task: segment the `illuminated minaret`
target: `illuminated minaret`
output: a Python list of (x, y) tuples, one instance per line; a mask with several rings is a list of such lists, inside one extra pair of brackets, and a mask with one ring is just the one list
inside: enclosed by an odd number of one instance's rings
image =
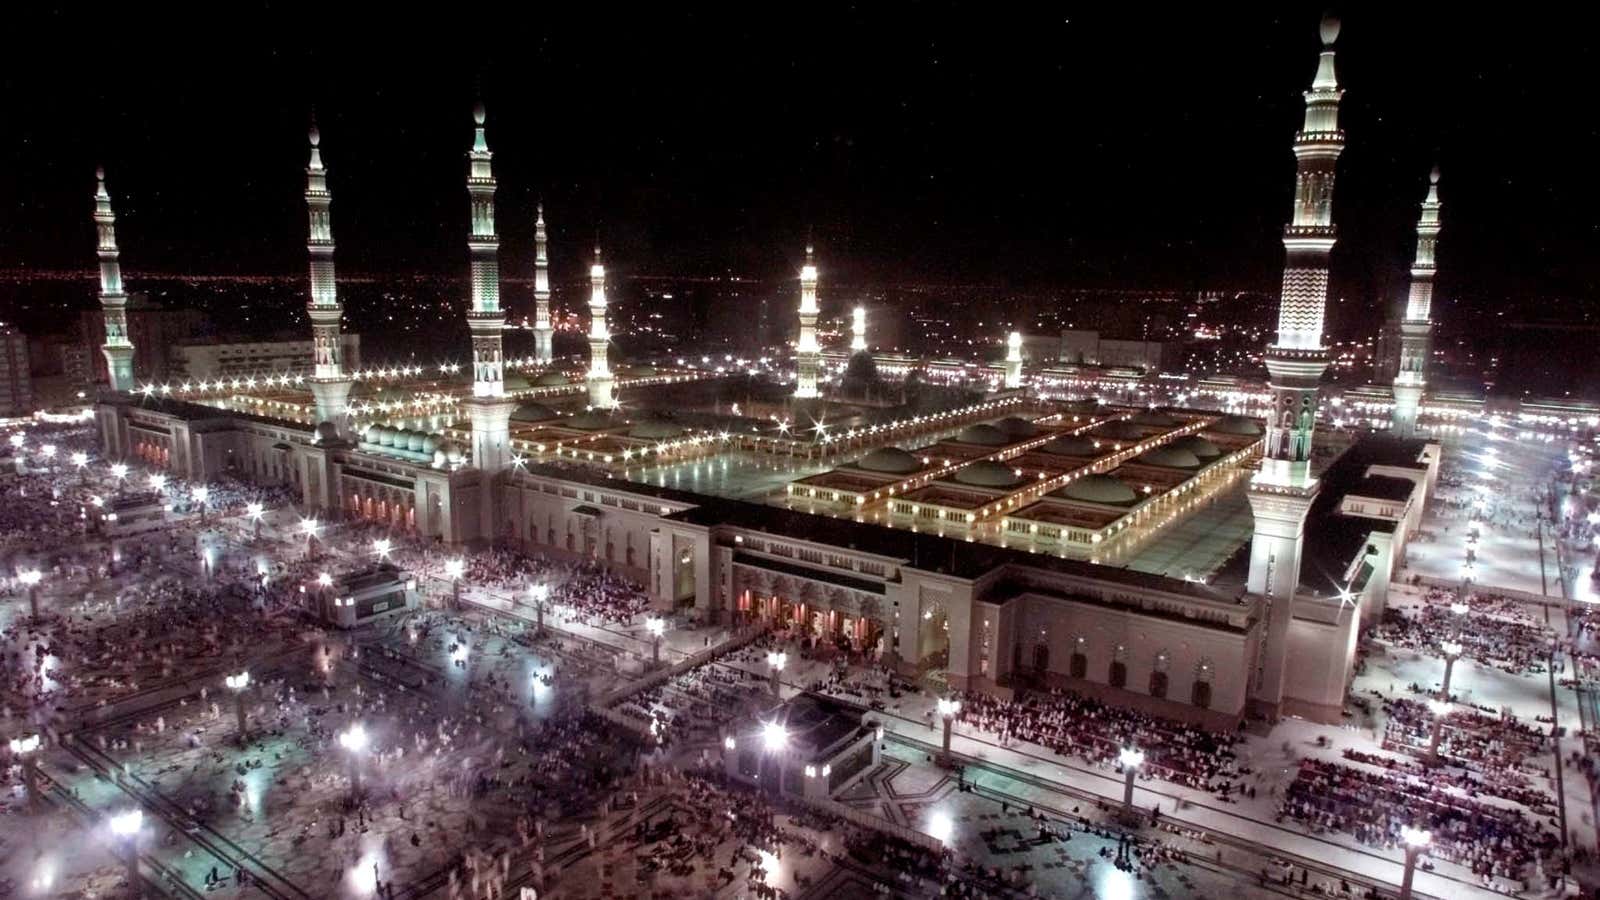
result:
[(536, 361), (541, 364), (548, 364), (552, 359), (552, 345), (553, 329), (551, 320), (546, 228), (541, 201), (538, 205), (535, 236), (536, 250), (536, 264), (534, 293), (536, 305), (534, 330), (536, 346)]
[(852, 336), (850, 347), (852, 353), (861, 352), (867, 350), (866, 333), (866, 311), (864, 307), (858, 306), (853, 309), (852, 320)]
[(1018, 389), (1022, 387), (1022, 337), (1020, 332), (1013, 331), (1007, 337), (1007, 353), (1005, 364), (1004, 387), (1008, 389)]
[(817, 381), (820, 359), (820, 351), (815, 332), (815, 325), (819, 310), (817, 302), (818, 271), (814, 261), (813, 247), (808, 240), (805, 263), (800, 274), (800, 287), (801, 297), (799, 310), (800, 332), (797, 347), (797, 385), (794, 397), (798, 399), (811, 399), (819, 396)]
[(1339, 33), (1339, 21), (1330, 17), (1321, 22), (1322, 50), (1311, 90), (1305, 93), (1305, 123), (1294, 140), (1297, 174), (1291, 222), (1285, 227), (1283, 240), (1287, 253), (1280, 299), (1277, 342), (1267, 348), (1265, 358), (1274, 404), (1268, 416), (1262, 462), (1247, 494), (1255, 521), (1247, 590), (1269, 598), (1267, 648), (1252, 696), (1274, 711), (1282, 701), (1283, 669), (1292, 604), (1299, 581), (1304, 524), (1319, 484), (1309, 469), (1320, 379), (1329, 361), (1322, 340), (1330, 252), (1336, 237), (1331, 215), (1336, 163), (1345, 141), (1338, 124), (1339, 89), (1335, 72), (1333, 45)]
[(346, 411), (352, 380), (343, 374), (341, 330), (342, 305), (337, 297), (333, 256), (335, 251), (330, 214), (331, 196), (327, 184), (327, 173), (320, 154), (320, 133), (314, 124), (309, 131), (310, 155), (305, 196), (309, 215), (309, 233), (307, 246), (310, 262), (310, 297), (307, 307), (314, 338), (314, 367), (310, 386), (315, 402), (317, 423), (331, 422), (342, 435), (348, 430)]
[(600, 247), (596, 245), (594, 252), (594, 261), (591, 267), (591, 294), (589, 302), (590, 322), (589, 342), (591, 361), (586, 377), (590, 406), (596, 409), (610, 409), (616, 405), (613, 393), (613, 377), (607, 363), (607, 353), (610, 336), (606, 319), (607, 304), (605, 278), (605, 269), (602, 263)]
[[(502, 344), (502, 329), (506, 318), (499, 304), (498, 243), (494, 218), (494, 195), (496, 188), (484, 126), (486, 115), (481, 102), (474, 108), (475, 138), (469, 155), (470, 237), (471, 306), (468, 317), (473, 356), (473, 396), (467, 403), (472, 425), (472, 459), (475, 466), (490, 476), (502, 469), (509, 463), (509, 417), (514, 405), (504, 395)], [(487, 512), (492, 506), (492, 497), (480, 496), (480, 506)]]
[(96, 171), (97, 183), (94, 217), (97, 230), (97, 250), (100, 272), (100, 298), (105, 325), (106, 341), (102, 348), (106, 360), (110, 386), (113, 391), (130, 391), (134, 388), (133, 365), (134, 347), (128, 339), (126, 317), (127, 297), (122, 288), (118, 250), (115, 233), (115, 217), (105, 182), (105, 171), (101, 168)]
[(1430, 311), (1435, 270), (1435, 250), (1441, 226), (1438, 193), (1439, 169), (1435, 166), (1430, 173), (1428, 192), (1422, 204), (1417, 229), (1417, 243), (1406, 313), (1401, 325), (1401, 364), (1393, 385), (1394, 400), (1393, 427), (1397, 434), (1406, 437), (1414, 436), (1419, 403), (1425, 387), (1426, 366), (1430, 355), (1431, 327)]

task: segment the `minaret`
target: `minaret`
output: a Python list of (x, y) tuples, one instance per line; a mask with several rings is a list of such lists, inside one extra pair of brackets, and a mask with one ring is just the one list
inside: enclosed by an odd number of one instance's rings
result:
[(594, 261), (591, 267), (591, 294), (589, 302), (590, 320), (589, 342), (591, 362), (586, 377), (590, 406), (596, 409), (612, 409), (616, 404), (613, 391), (613, 377), (607, 363), (607, 353), (610, 336), (606, 319), (607, 304), (605, 278), (605, 269), (602, 263), (600, 246), (596, 245), (594, 252)]
[(343, 436), (348, 430), (346, 411), (352, 380), (343, 374), (341, 330), (342, 306), (337, 296), (333, 255), (335, 250), (330, 217), (331, 196), (327, 184), (327, 173), (320, 154), (320, 132), (313, 124), (309, 132), (310, 154), (305, 195), (309, 216), (309, 233), (307, 246), (310, 262), (310, 297), (307, 308), (312, 327), (314, 343), (314, 367), (310, 386), (315, 402), (317, 423), (331, 422)]
[(1265, 653), (1252, 696), (1274, 714), (1282, 700), (1284, 662), (1292, 604), (1299, 581), (1304, 524), (1319, 484), (1309, 469), (1320, 379), (1329, 361), (1322, 343), (1329, 255), (1336, 236), (1331, 214), (1336, 164), (1345, 140), (1337, 119), (1340, 96), (1335, 70), (1333, 45), (1339, 33), (1339, 22), (1330, 16), (1321, 23), (1322, 50), (1311, 90), (1305, 93), (1304, 127), (1294, 137), (1297, 177), (1291, 222), (1285, 228), (1283, 241), (1287, 252), (1279, 309), (1278, 338), (1265, 354), (1274, 406), (1268, 418), (1261, 467), (1251, 482), (1248, 497), (1255, 521), (1247, 590), (1270, 599)]
[(799, 310), (800, 332), (797, 347), (797, 386), (794, 395), (795, 399), (810, 399), (818, 397), (817, 379), (820, 361), (820, 348), (817, 342), (815, 326), (819, 310), (817, 302), (818, 271), (814, 261), (813, 247), (808, 240), (805, 263), (800, 274), (800, 287), (801, 297)]
[(1401, 437), (1414, 436), (1419, 404), (1424, 390), (1427, 363), (1430, 355), (1431, 327), (1430, 311), (1435, 270), (1435, 250), (1441, 226), (1438, 193), (1439, 170), (1436, 165), (1430, 173), (1428, 192), (1422, 204), (1417, 229), (1417, 243), (1406, 313), (1401, 325), (1401, 364), (1393, 385), (1395, 404), (1393, 412), (1393, 428)]
[(1018, 389), (1022, 387), (1022, 337), (1020, 332), (1013, 331), (1007, 337), (1007, 353), (1005, 364), (1004, 387), (1008, 389)]
[[(469, 241), (472, 298), (468, 318), (473, 354), (473, 396), (467, 403), (472, 425), (472, 459), (475, 466), (490, 477), (505, 467), (509, 460), (509, 416), (515, 404), (504, 396), (502, 341), (502, 330), (505, 320), (499, 301), (497, 242), (494, 217), (494, 195), (496, 188), (484, 126), (486, 115), (481, 102), (474, 108), (475, 138), (469, 157), (470, 234)], [(480, 495), (486, 531), (481, 537), (491, 538), (490, 517), (492, 496)]]
[(127, 337), (126, 309), (127, 297), (122, 288), (118, 249), (115, 233), (115, 217), (106, 185), (103, 167), (96, 171), (97, 183), (94, 218), (98, 240), (97, 250), (100, 272), (100, 297), (105, 325), (106, 341), (102, 348), (106, 360), (110, 387), (114, 391), (125, 392), (134, 389), (133, 363), (134, 347)]
[(541, 201), (538, 205), (535, 236), (536, 250), (536, 264), (534, 293), (536, 306), (534, 331), (536, 346), (536, 361), (541, 364), (549, 364), (552, 359), (552, 347), (553, 329), (550, 312), (550, 294), (548, 266), (546, 226)]

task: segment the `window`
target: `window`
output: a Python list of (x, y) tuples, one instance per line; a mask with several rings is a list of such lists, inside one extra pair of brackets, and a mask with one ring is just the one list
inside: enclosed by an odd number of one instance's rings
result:
[(1156, 671), (1151, 673), (1149, 687), (1149, 692), (1150, 696), (1158, 698), (1164, 698), (1167, 696), (1168, 684), (1168, 676), (1166, 672), (1162, 671)]
[(1109, 673), (1109, 682), (1112, 687), (1121, 688), (1125, 687), (1127, 676), (1127, 668), (1125, 663), (1119, 660), (1115, 660), (1110, 664)]

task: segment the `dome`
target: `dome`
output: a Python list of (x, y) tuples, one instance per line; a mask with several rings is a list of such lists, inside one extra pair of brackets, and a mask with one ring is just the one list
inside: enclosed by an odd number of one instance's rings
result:
[(624, 377), (640, 378), (653, 377), (658, 374), (658, 370), (652, 365), (638, 365), (622, 366), (617, 371), (618, 375)]
[(1135, 461), (1141, 464), (1148, 465), (1184, 469), (1195, 469), (1200, 467), (1200, 460), (1189, 450), (1169, 445), (1164, 445), (1150, 450), (1138, 456)]
[(1133, 489), (1115, 477), (1104, 474), (1091, 474), (1071, 483), (1061, 490), (1060, 494), (1069, 499), (1092, 503), (1108, 505), (1127, 505), (1137, 501), (1137, 494)]
[(419, 431), (412, 431), (407, 433), (407, 445), (406, 449), (411, 452), (422, 452), (426, 435)]
[(433, 455), (439, 448), (442, 440), (440, 436), (436, 434), (427, 434), (424, 438), (421, 450), (424, 454)]
[(1145, 435), (1144, 430), (1130, 422), (1118, 420), (1107, 424), (1097, 431), (1097, 436), (1103, 439), (1108, 439), (1116, 441), (1136, 441), (1142, 439)]
[(316, 426), (315, 433), (315, 442), (320, 443), (335, 442), (340, 439), (337, 427), (331, 422), (324, 421)]
[(1069, 413), (1076, 414), (1087, 414), (1096, 412), (1099, 408), (1100, 402), (1097, 398), (1090, 397), (1077, 400), (1067, 401), (1064, 405), (1065, 410)]
[(857, 467), (870, 471), (888, 474), (905, 475), (921, 470), (922, 464), (919, 459), (903, 449), (891, 446), (878, 448), (867, 454), (856, 462)]
[(639, 422), (633, 425), (628, 432), (629, 437), (653, 440), (664, 440), (677, 438), (683, 434), (683, 428), (675, 423), (661, 419), (653, 419)]
[(377, 442), (380, 446), (389, 447), (393, 446), (397, 432), (397, 430), (387, 426), (380, 426), (377, 431), (378, 437)]
[(564, 386), (571, 383), (570, 378), (563, 373), (554, 371), (547, 371), (536, 376), (531, 383), (533, 387), (545, 387)]
[(447, 461), (452, 464), (456, 464), (464, 461), (464, 453), (461, 447), (453, 441), (446, 440), (441, 446), (438, 452), (443, 453)]
[(1206, 461), (1222, 456), (1222, 451), (1215, 444), (1198, 435), (1188, 435), (1171, 442), (1169, 446), (1187, 451), (1191, 453), (1202, 461)]
[(528, 379), (524, 375), (512, 373), (508, 373), (503, 375), (503, 390), (508, 393), (525, 390), (531, 386)]
[(521, 404), (514, 410), (511, 417), (513, 421), (530, 422), (540, 422), (555, 418), (559, 415), (554, 409), (536, 402), (529, 401)]
[(1062, 455), (1091, 458), (1097, 456), (1100, 452), (1092, 439), (1081, 435), (1069, 435), (1056, 438), (1043, 445), (1040, 449), (1044, 452)]
[(1004, 433), (994, 426), (987, 424), (979, 424), (964, 429), (955, 440), (960, 442), (988, 446), (1002, 446), (1010, 442)]
[(989, 460), (981, 460), (962, 467), (955, 472), (954, 479), (959, 483), (972, 486), (995, 488), (1011, 488), (1022, 480), (1014, 471), (1002, 464)]
[(374, 424), (366, 427), (362, 434), (362, 440), (371, 443), (378, 443), (380, 435), (380, 426)]
[(436, 449), (432, 455), (432, 466), (435, 468), (444, 468), (447, 463), (447, 453), (442, 449)]
[(1005, 435), (1014, 440), (1026, 439), (1037, 434), (1037, 428), (1033, 423), (1020, 417), (1012, 416), (1000, 420), (996, 425)]
[(616, 424), (610, 415), (604, 412), (596, 410), (591, 410), (568, 419), (562, 420), (559, 424), (565, 427), (579, 430), (594, 431), (611, 427)]
[(1211, 430), (1224, 434), (1258, 437), (1262, 432), (1259, 422), (1251, 418), (1235, 415), (1229, 415), (1221, 418), (1212, 426)]
[(1132, 422), (1139, 425), (1154, 427), (1170, 428), (1180, 424), (1173, 417), (1157, 410), (1148, 409), (1133, 416)]

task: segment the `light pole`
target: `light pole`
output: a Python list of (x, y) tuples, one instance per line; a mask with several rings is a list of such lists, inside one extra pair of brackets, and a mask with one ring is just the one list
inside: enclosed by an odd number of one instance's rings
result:
[(23, 769), (25, 788), (29, 804), (30, 811), (36, 814), (40, 811), (40, 800), (37, 781), (36, 754), (41, 745), (41, 737), (36, 733), (31, 732), (8, 741), (11, 753), (21, 761)]
[(247, 670), (239, 673), (225, 676), (225, 685), (234, 692), (236, 700), (236, 715), (239, 735), (240, 747), (244, 746), (247, 739), (247, 733), (245, 709), (245, 693), (250, 683), (250, 676)]
[(361, 792), (361, 781), (360, 758), (368, 743), (368, 738), (362, 726), (358, 723), (353, 725), (339, 736), (340, 743), (350, 754), (351, 765), (352, 795), (358, 797)]
[(1120, 749), (1119, 760), (1125, 771), (1125, 788), (1123, 804), (1123, 815), (1125, 820), (1132, 821), (1135, 815), (1133, 809), (1133, 798), (1135, 777), (1138, 769), (1144, 762), (1145, 756), (1144, 752), (1131, 746)]
[(937, 711), (943, 722), (941, 763), (947, 766), (951, 764), (951, 743), (953, 720), (962, 708), (959, 700), (951, 698), (938, 698), (937, 703)]
[(168, 480), (166, 475), (159, 473), (152, 473), (148, 479), (148, 484), (151, 489), (159, 493), (163, 491)]
[(12, 433), (9, 439), (13, 452), (14, 468), (19, 475), (27, 472), (26, 461), (26, 455), (22, 449), (26, 438), (23, 432)]
[(1453, 672), (1453, 667), (1457, 659), (1462, 655), (1464, 648), (1460, 642), (1454, 641), (1442, 641), (1439, 646), (1446, 662), (1441, 691), (1441, 699), (1448, 701), (1450, 696), (1450, 683)]
[(246, 514), (252, 520), (253, 526), (253, 532), (252, 541), (258, 541), (260, 536), (261, 521), (264, 514), (264, 509), (263, 504), (256, 502), (251, 502), (246, 505)]
[(775, 789), (775, 793), (781, 793), (782, 789), (783, 762), (788, 740), (788, 733), (784, 726), (776, 721), (763, 724), (762, 735), (763, 747), (776, 763), (776, 776), (773, 782)]
[(86, 452), (79, 451), (74, 453), (70, 456), (71, 461), (78, 471), (80, 483), (86, 481), (86, 469), (88, 461), (88, 456)]
[(1405, 853), (1405, 864), (1399, 900), (1411, 900), (1417, 857), (1427, 849), (1431, 842), (1431, 832), (1406, 826), (1400, 829)]
[(771, 671), (771, 677), (770, 686), (772, 695), (778, 698), (780, 691), (780, 674), (787, 662), (787, 654), (783, 652), (772, 651), (767, 654), (767, 662)]
[(207, 501), (209, 497), (209, 488), (203, 484), (192, 488), (191, 493), (192, 498), (196, 501), (199, 507), (199, 514), (201, 523), (205, 523), (207, 515)]
[(28, 569), (18, 573), (18, 581), (27, 588), (27, 592), (30, 609), (30, 616), (35, 621), (39, 619), (39, 614), (37, 600), (38, 587), (42, 580), (42, 571), (35, 569)]
[(138, 839), (142, 824), (142, 810), (135, 808), (114, 816), (109, 820), (112, 833), (118, 837), (124, 845), (126, 867), (130, 893), (135, 900), (143, 895), (138, 869)]
[(452, 608), (460, 610), (460, 583), (464, 574), (465, 566), (464, 562), (460, 557), (446, 561), (445, 568), (447, 576), (451, 579), (452, 587)]
[(123, 482), (127, 475), (129, 470), (125, 463), (118, 462), (111, 465), (110, 472), (116, 480), (116, 489), (120, 492)]
[(530, 587), (530, 595), (534, 603), (536, 612), (536, 633), (544, 633), (544, 614), (549, 592), (548, 584), (538, 584)]
[(314, 518), (300, 520), (300, 528), (306, 537), (306, 559), (315, 558), (315, 540), (321, 524)]
[(1428, 757), (1431, 761), (1436, 763), (1440, 761), (1438, 750), (1438, 745), (1441, 737), (1442, 727), (1451, 709), (1451, 705), (1447, 702), (1436, 700), (1429, 700), (1428, 706), (1433, 716), (1430, 732), (1430, 738), (1428, 750)]
[(381, 538), (373, 540), (373, 551), (375, 556), (381, 561), (387, 561), (392, 549), (392, 541), (388, 538)]
[(647, 632), (652, 636), (652, 665), (658, 665), (660, 661), (660, 649), (665, 627), (665, 621), (657, 617), (650, 617), (645, 623)]

